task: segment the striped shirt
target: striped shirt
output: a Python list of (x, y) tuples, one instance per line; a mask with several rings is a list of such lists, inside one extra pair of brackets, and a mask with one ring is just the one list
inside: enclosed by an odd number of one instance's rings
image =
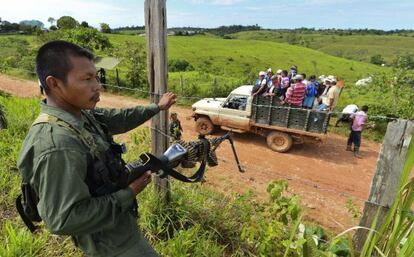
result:
[(292, 105), (301, 107), (305, 96), (306, 90), (306, 86), (304, 83), (300, 82), (299, 82), (295, 84), (294, 84), (289, 88), (288, 89), (286, 95), (286, 102)]

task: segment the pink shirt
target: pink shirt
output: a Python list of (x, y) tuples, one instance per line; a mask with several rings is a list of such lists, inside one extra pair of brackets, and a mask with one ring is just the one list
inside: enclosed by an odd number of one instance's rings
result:
[(361, 111), (360, 111), (356, 113), (351, 115), (351, 116), (353, 119), (352, 130), (355, 131), (362, 131), (366, 122), (367, 118), (367, 114), (365, 112)]
[(306, 90), (306, 86), (304, 83), (300, 82), (299, 82), (295, 84), (294, 84), (289, 88), (288, 89), (286, 94), (286, 98), (285, 100), (286, 102), (295, 106), (301, 107), (302, 105), (303, 100), (305, 96)]

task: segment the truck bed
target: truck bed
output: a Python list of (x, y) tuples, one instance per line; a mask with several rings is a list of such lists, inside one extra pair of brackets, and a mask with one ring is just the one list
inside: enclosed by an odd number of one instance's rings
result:
[(295, 130), (296, 132), (300, 131), (307, 132), (306, 134), (326, 134), (330, 118), (330, 114), (326, 112), (321, 112), (313, 110), (298, 108), (292, 108), (288, 106), (280, 104), (280, 100), (278, 97), (260, 96), (255, 96), (252, 102), (252, 120), (257, 126), (271, 128), (268, 126), (275, 127), (280, 127)]

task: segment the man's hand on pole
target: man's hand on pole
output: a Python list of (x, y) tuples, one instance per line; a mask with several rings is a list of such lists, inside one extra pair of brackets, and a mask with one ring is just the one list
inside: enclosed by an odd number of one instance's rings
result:
[(164, 94), (163, 94), (160, 100), (159, 101), (158, 105), (160, 109), (161, 110), (165, 110), (169, 109), (172, 105), (176, 103), (177, 99), (177, 97), (174, 93), (168, 92)]

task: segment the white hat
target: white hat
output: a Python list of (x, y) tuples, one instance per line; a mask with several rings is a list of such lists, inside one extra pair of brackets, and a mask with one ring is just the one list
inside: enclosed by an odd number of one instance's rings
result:
[(268, 73), (273, 71), (272, 70), (271, 68), (270, 68), (268, 68), (266, 72)]
[(303, 80), (303, 76), (299, 74), (296, 75), (292, 78), (295, 80)]
[(336, 82), (336, 77), (332, 75), (330, 75), (326, 78), (330, 80), (330, 82)]
[(259, 74), (259, 76), (265, 76), (266, 74), (264, 71), (260, 71)]
[(277, 71), (277, 75), (278, 74), (282, 73), (283, 70), (282, 69), (278, 69)]

